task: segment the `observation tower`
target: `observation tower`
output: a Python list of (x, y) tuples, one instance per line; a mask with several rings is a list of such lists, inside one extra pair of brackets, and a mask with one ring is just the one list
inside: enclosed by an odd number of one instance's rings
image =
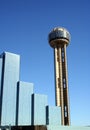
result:
[(68, 45), (70, 41), (70, 34), (65, 28), (59, 27), (57, 27), (53, 29), (49, 34), (48, 39), (50, 46), (54, 48), (54, 57), (55, 73), (55, 94), (56, 102), (56, 106), (60, 106), (61, 108), (61, 124), (64, 125), (70, 125), (70, 119), (69, 104), (68, 89), (68, 80), (67, 67), (67, 63), (66, 48)]

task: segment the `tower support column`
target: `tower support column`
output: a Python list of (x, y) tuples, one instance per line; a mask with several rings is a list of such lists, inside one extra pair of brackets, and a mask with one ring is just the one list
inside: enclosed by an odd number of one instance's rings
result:
[(65, 123), (65, 119), (64, 118), (65, 114), (63, 113), (65, 113), (64, 108), (64, 98), (65, 100), (64, 95), (65, 97), (64, 90), (63, 82), (64, 78), (63, 80), (64, 71), (63, 73), (64, 68), (63, 67), (63, 61), (64, 61), (63, 57), (64, 59), (63, 55), (64, 57), (63, 48), (59, 47), (60, 48), (56, 47), (54, 50), (54, 56), (55, 60), (54, 58), (55, 64), (55, 92), (56, 98), (55, 96), (56, 100), (56, 106), (61, 106), (61, 118), (62, 116), (61, 120), (61, 124), (64, 125)]
[(66, 49), (66, 45), (65, 43), (62, 49), (62, 66), (63, 80), (63, 93), (64, 105), (63, 103), (64, 107), (64, 121), (65, 125), (70, 125), (70, 120), (69, 107), (69, 102), (68, 89), (68, 76), (67, 72), (68, 74), (67, 69), (67, 62)]
[(60, 48), (56, 47), (54, 50), (54, 54), (55, 70), (55, 94), (56, 102), (56, 106), (61, 106), (61, 114), (62, 118), (60, 119), (62, 119), (61, 124), (64, 125), (70, 125), (69, 109), (68, 93), (68, 84), (67, 69), (67, 63), (66, 50), (66, 46), (64, 43), (63, 47), (58, 47)]

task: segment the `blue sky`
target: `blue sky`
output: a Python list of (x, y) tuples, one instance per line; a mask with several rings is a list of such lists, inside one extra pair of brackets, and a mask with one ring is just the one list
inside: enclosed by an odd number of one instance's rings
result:
[(0, 53), (6, 51), (18, 54), (21, 56), (21, 63), (20, 78), (21, 80), (34, 83), (34, 92), (42, 94), (48, 94), (48, 103), (51, 105), (55, 105), (54, 78), (54, 69), (53, 50), (48, 43), (48, 35), (52, 28), (59, 26), (67, 28), (71, 35), (71, 40), (70, 44), (67, 48), (68, 68), (69, 91), (70, 105), (71, 125), (90, 125), (90, 68), (90, 44), (89, 40), (90, 34), (90, 1), (88, 0), (32, 0), (0, 0)]

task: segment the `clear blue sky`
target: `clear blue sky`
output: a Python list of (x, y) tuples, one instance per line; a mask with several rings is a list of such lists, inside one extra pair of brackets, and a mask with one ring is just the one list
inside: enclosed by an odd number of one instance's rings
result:
[(90, 35), (90, 0), (0, 0), (0, 53), (6, 51), (18, 54), (21, 56), (21, 63), (20, 78), (21, 80), (34, 83), (34, 90), (36, 93), (47, 94), (48, 96), (48, 103), (51, 105), (55, 105), (54, 78), (54, 70), (53, 53), (53, 49), (49, 46), (48, 41), (48, 34), (54, 27), (59, 26), (64, 27), (68, 29), (71, 35), (71, 40), (70, 44), (67, 48), (68, 66), (69, 93), (70, 100), (70, 104), (71, 124), (74, 125), (90, 125), (90, 43), (89, 39)]

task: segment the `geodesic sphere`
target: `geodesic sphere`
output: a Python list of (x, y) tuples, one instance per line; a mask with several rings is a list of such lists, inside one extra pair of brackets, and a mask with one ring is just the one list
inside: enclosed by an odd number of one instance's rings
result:
[(68, 45), (70, 41), (70, 33), (64, 28), (56, 27), (58, 28), (55, 28), (49, 33), (48, 40), (51, 46), (53, 47), (62, 46), (64, 44)]

